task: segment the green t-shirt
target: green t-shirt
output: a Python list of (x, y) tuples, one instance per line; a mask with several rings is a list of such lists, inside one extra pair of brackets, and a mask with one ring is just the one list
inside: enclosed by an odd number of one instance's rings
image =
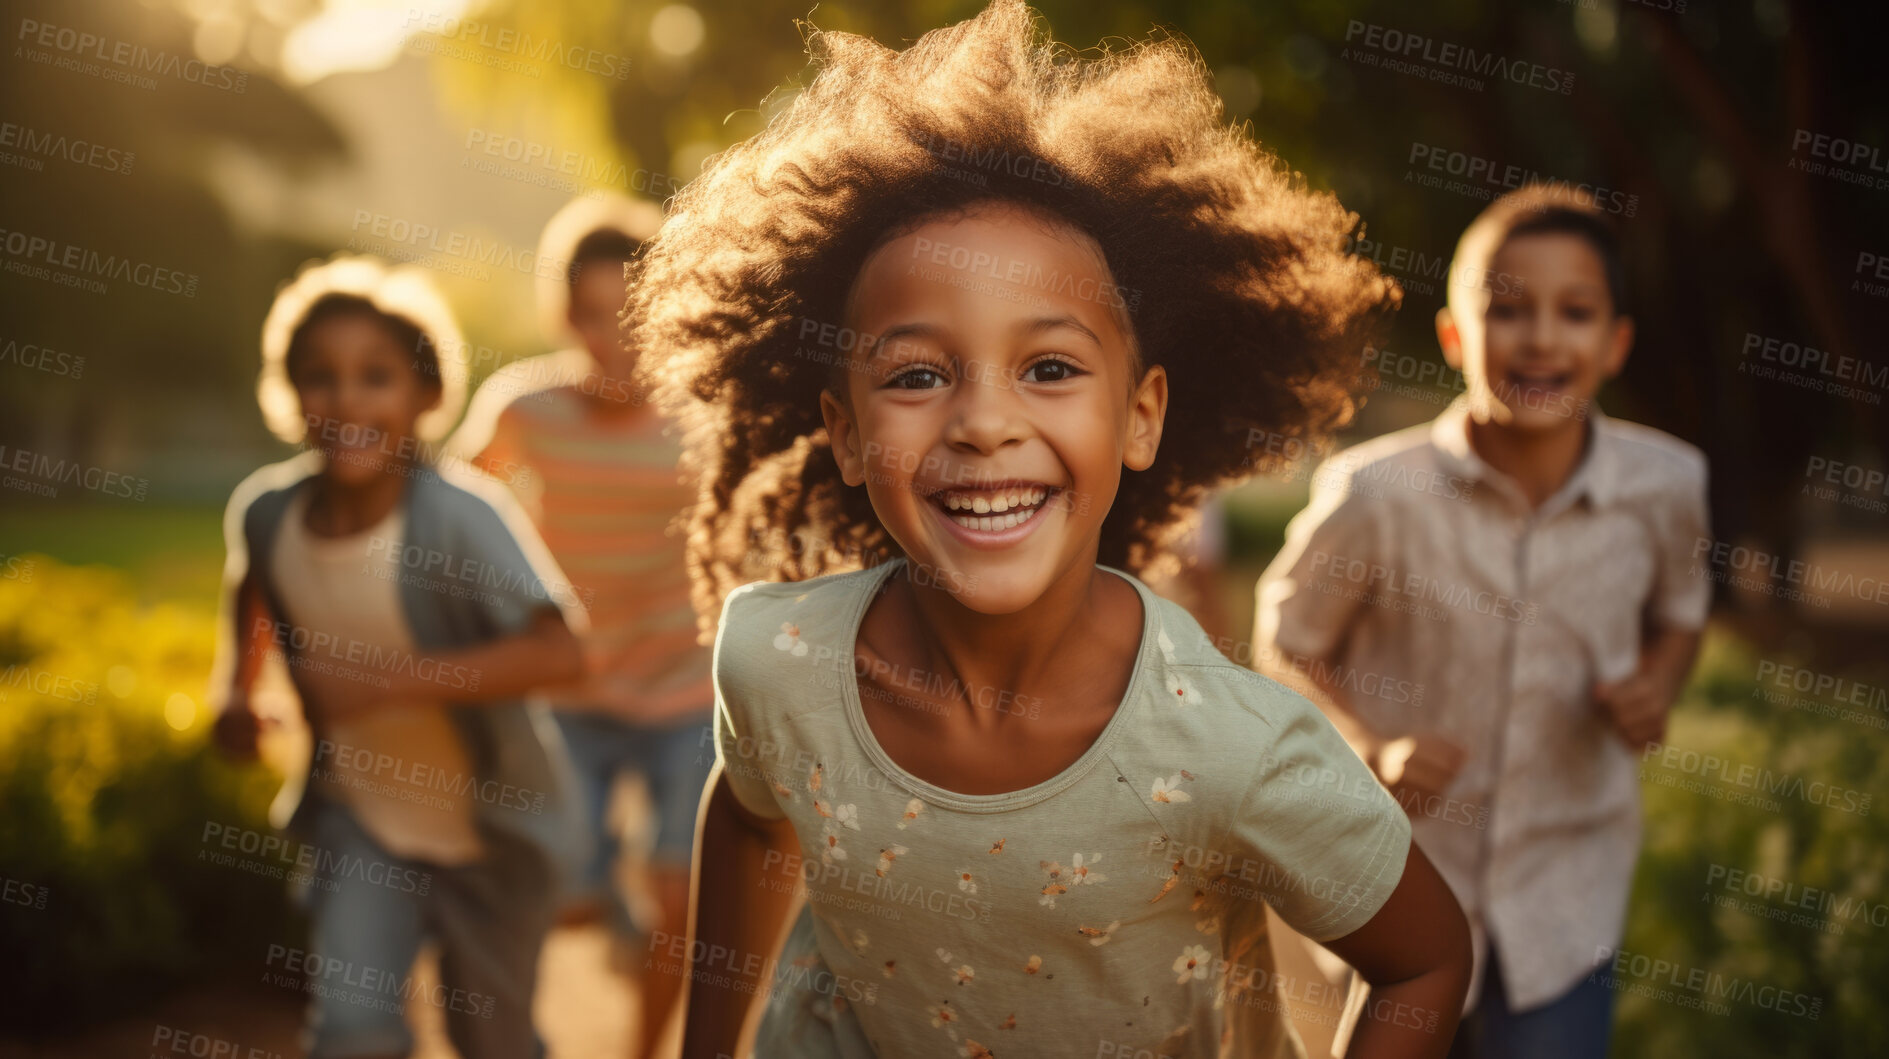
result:
[[(959, 795), (910, 775), (887, 756), (868, 728), (854, 671), (854, 643), (866, 608), (897, 562), (800, 583), (751, 583), (728, 597), (714, 659), (717, 752), (733, 792), (755, 815), (792, 820), (800, 858), (769, 865), (755, 885), (785, 889), (804, 879), (809, 904), (772, 972), (774, 994), (757, 1053), (766, 1056), (1170, 1056), (1294, 1054), (1299, 1048), (1276, 997), (1261, 901), (1316, 941), (1343, 937), (1371, 919), (1400, 879), (1411, 833), (1405, 815), (1311, 702), (1225, 659), (1187, 613), (1130, 576), (1145, 613), (1140, 647), (1125, 698), (1095, 743), (1063, 773), (1030, 788), (994, 795)], [(976, 687), (965, 693), (975, 705), (1027, 718), (1045, 703)], [(885, 684), (936, 691), (950, 683), (932, 674), (886, 672)], [(917, 697), (880, 704), (926, 708)], [(712, 956), (697, 974), (716, 975)]]

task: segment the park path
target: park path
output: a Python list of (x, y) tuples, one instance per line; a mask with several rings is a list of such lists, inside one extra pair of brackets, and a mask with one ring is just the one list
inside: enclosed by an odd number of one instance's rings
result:
[[(259, 986), (194, 989), (175, 994), (149, 1013), (86, 1030), (64, 1040), (40, 1046), (27, 1046), (0, 1040), (0, 1059), (167, 1059), (191, 1055), (232, 1055), (265, 1059), (302, 1059), (299, 1032), (303, 1011), (298, 995)], [(631, 1054), (637, 1004), (630, 980), (610, 968), (611, 937), (601, 924), (556, 929), (548, 940), (542, 959), (535, 1015), (553, 1059), (624, 1059)], [(445, 1035), (443, 1012), (428, 1005), (413, 1005), (417, 1044), (413, 1059), (457, 1059)], [(433, 959), (428, 955), (414, 969), (428, 989), (438, 979)], [(219, 1042), (226, 1042), (222, 1051), (211, 1050)]]

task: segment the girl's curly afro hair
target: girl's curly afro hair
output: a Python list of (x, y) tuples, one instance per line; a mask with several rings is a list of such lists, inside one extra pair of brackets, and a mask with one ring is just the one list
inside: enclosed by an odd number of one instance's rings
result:
[(683, 423), (686, 464), (699, 479), (700, 498), (689, 519), (687, 553), (705, 637), (727, 592), (751, 579), (794, 580), (873, 564), (899, 554), (865, 496), (842, 482), (824, 430), (818, 395), (834, 381), (829, 357), (800, 347), (804, 321), (840, 323), (848, 291), (870, 250), (923, 220), (991, 199), (1014, 202), (1064, 220), (1095, 239), (1128, 304), (1141, 364), (1167, 366), (1170, 398), (1158, 459), (1146, 472), (1127, 472), (1104, 525), (1098, 561), (1147, 573), (1209, 490), (1270, 469), (1278, 438), (1318, 438), (1349, 420), (1372, 377), (1359, 354), (1400, 299), (1396, 285), (1346, 249), (1359, 224), (1331, 195), (1311, 192), (1240, 128), (1228, 127), (1204, 64), (1189, 43), (1168, 36), (1086, 57), (1046, 39), (1022, 0), (997, 0), (973, 20), (928, 33), (902, 52), (853, 34), (814, 30), (808, 40), (819, 74), (761, 133), (719, 155), (675, 198), (669, 220), (646, 248), (625, 318), (643, 379), (665, 411)]

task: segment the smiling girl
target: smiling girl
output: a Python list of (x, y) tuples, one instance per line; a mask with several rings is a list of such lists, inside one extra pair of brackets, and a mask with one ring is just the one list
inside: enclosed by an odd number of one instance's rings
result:
[[(1357, 223), (1329, 197), (1305, 192), (1241, 132), (1226, 128), (1195, 53), (1172, 39), (1089, 61), (1042, 41), (1022, 4), (1002, 2), (899, 53), (846, 33), (816, 34), (821, 74), (762, 134), (722, 155), (679, 199), (630, 306), (649, 377), (689, 427), (688, 449), (704, 484), (689, 543), (701, 611), (721, 614), (716, 640), (717, 764), (699, 835), (693, 937), (658, 954), (690, 982), (684, 1054), (735, 1053), (751, 993), (773, 986), (760, 1055), (1269, 1055), (1295, 1052), (1265, 939), (1265, 905), (1351, 961), (1376, 988), (1351, 1055), (1443, 1055), (1468, 978), (1467, 930), (1456, 903), (1411, 839), (1403, 814), (1310, 702), (1224, 659), (1189, 616), (1128, 573), (1155, 567), (1207, 491), (1252, 473), (1252, 436), (1319, 436), (1351, 414), (1366, 339), (1396, 301), (1393, 285), (1341, 250)], [(772, 953), (798, 882), (809, 900), (778, 961)]]
[(398, 997), (415, 996), (411, 968), (424, 940), (439, 944), (441, 989), (434, 992), (455, 1046), (468, 1059), (543, 1054), (530, 1017), (538, 950), (550, 922), (555, 866), (583, 836), (570, 809), (562, 744), (525, 693), (581, 674), (584, 614), (537, 537), (495, 482), (432, 461), (431, 446), (458, 413), (464, 368), (450, 354), (464, 348), (448, 306), (422, 272), (364, 257), (341, 256), (306, 268), (279, 292), (265, 323), (259, 396), (266, 422), (281, 440), (307, 446), (300, 456), (258, 470), (236, 488), (229, 505), (216, 740), (237, 757), (255, 757), (261, 722), (249, 699), (262, 665), (273, 654), (285, 660), (313, 737), (308, 770), (284, 785), (274, 818), (292, 834), (309, 914), (308, 966), (348, 970), (311, 988), (307, 1050), (313, 1058), (409, 1055), (414, 1041)]

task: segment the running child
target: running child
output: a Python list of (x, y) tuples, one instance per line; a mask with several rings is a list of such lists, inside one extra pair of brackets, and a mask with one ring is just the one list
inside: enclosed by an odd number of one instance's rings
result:
[[(902, 53), (846, 33), (818, 32), (819, 77), (757, 137), (727, 151), (684, 191), (646, 257), (629, 318), (665, 402), (688, 422), (687, 447), (703, 484), (689, 543), (700, 611), (716, 614), (717, 765), (698, 840), (693, 937), (651, 954), (687, 966), (686, 1056), (735, 1053), (752, 990), (775, 987), (758, 1055), (1280, 1055), (1297, 1051), (1268, 967), (1264, 904), (1362, 968), (1377, 990), (1351, 1055), (1441, 1056), (1448, 1047), (1469, 970), (1466, 926), (1446, 886), (1410, 841), (1408, 820), (1310, 702), (1224, 658), (1181, 607), (1158, 599), (1129, 571), (1151, 569), (1207, 491), (1251, 472), (1242, 443), (1251, 429), (1317, 434), (1347, 418), (1364, 342), (1395, 303), (1394, 285), (1342, 251), (1357, 222), (1328, 195), (1308, 193), (1242, 131), (1228, 128), (1196, 52), (1172, 38), (1091, 60), (1044, 41), (1028, 7), (1000, 0), (971, 21), (928, 34)], [(778, 962), (771, 958), (797, 882), (809, 901)]]
[[(224, 521), (228, 551), (217, 740), (237, 757), (254, 757), (260, 725), (248, 695), (266, 656), (283, 656), (312, 731), (312, 756), (305, 776), (292, 776), (276, 802), (315, 877), (304, 889), (310, 918), (307, 965), (346, 969), (316, 976), (306, 1044), (311, 1057), (402, 1056), (414, 1047), (404, 1009), (418, 997), (441, 1005), (452, 1042), (468, 1058), (543, 1054), (530, 1017), (537, 958), (553, 909), (554, 870), (575, 839), (560, 740), (546, 717), (520, 700), (528, 690), (580, 676), (583, 612), (535, 535), (497, 482), (431, 461), (428, 447), (457, 416), (464, 370), (449, 353), (463, 348), (447, 305), (418, 270), (345, 255), (305, 269), (278, 294), (264, 325), (259, 401), (272, 432), (307, 451), (250, 475), (234, 492)], [(440, 991), (417, 990), (410, 968), (428, 938), (440, 947)]]
[[(712, 759), (709, 724), (713, 699), (707, 647), (698, 645), (682, 538), (672, 527), (694, 499), (694, 489), (679, 476), (680, 447), (661, 417), (631, 382), (637, 351), (623, 341), (618, 319), (628, 291), (625, 268), (662, 223), (657, 206), (621, 195), (577, 198), (550, 220), (541, 242), (541, 259), (569, 263), (539, 289), (547, 320), (579, 344), (559, 352), (507, 364), (481, 387), (449, 447), (510, 484), (589, 610), (594, 677), (549, 696), (570, 753), (596, 849), (570, 886), (571, 919), (603, 913), (622, 940), (636, 935), (637, 920), (615, 882), (623, 827), (610, 821), (618, 775), (639, 774), (647, 780), (655, 832), (646, 872), (657, 915), (643, 915), (643, 930), (678, 936), (686, 932), (689, 864), (702, 795)], [(642, 1052), (654, 1050), (680, 989), (680, 980), (628, 959), (626, 969), (640, 977)]]
[(1478, 980), (1456, 1054), (1491, 1057), (1599, 1057), (1607, 1052), (1613, 996), (1600, 956), (1618, 948), (1640, 840), (1639, 750), (1657, 740), (1694, 659), (1710, 602), (1708, 583), (1690, 574), (1692, 549), (1707, 536), (1706, 464), (1698, 449), (1659, 431), (1604, 416), (1594, 397), (1622, 368), (1634, 337), (1615, 232), (1589, 196), (1533, 185), (1497, 199), (1464, 231), (1451, 266), (1448, 302), (1435, 324), (1447, 363), (1462, 372), (1466, 392), (1435, 420), (1337, 454), (1316, 474), (1313, 497), (1258, 586), (1258, 652), (1322, 686), (1331, 718), (1410, 814), (1415, 834), (1467, 911), (1474, 932)]

